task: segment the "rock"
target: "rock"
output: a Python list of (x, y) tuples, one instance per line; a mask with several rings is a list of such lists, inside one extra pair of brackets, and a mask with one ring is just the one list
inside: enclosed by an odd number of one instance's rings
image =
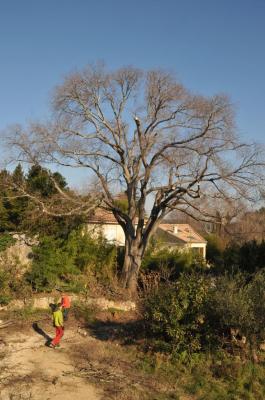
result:
[(86, 336), (88, 335), (86, 330), (82, 328), (79, 327), (77, 330), (77, 333), (84, 337), (88, 337)]

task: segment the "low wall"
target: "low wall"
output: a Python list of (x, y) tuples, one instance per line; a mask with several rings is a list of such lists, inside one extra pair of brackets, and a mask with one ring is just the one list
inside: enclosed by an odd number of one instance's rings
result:
[[(112, 308), (123, 311), (131, 311), (136, 309), (136, 304), (131, 301), (116, 301), (108, 300), (104, 298), (85, 298), (80, 296), (74, 295), (70, 295), (72, 302), (77, 301), (81, 301), (89, 305), (95, 306), (102, 310), (106, 310)], [(28, 299), (20, 300), (12, 300), (9, 304), (4, 306), (0, 306), (0, 310), (4, 311), (11, 310), (21, 309), (27, 306), (32, 306), (33, 308), (44, 309), (49, 308), (49, 304), (53, 303), (57, 300), (58, 301), (58, 297), (49, 296), (44, 297), (33, 297)]]

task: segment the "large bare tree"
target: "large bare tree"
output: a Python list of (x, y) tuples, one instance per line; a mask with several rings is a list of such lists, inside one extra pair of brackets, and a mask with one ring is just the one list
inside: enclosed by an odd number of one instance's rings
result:
[[(53, 111), (50, 122), (32, 124), (25, 130), (18, 126), (13, 130), (11, 140), (12, 146), (18, 150), (17, 159), (41, 164), (50, 163), (73, 168), (86, 168), (96, 177), (103, 199), (103, 207), (111, 211), (125, 232), (125, 256), (123, 268), (123, 284), (132, 291), (136, 290), (137, 278), (143, 256), (149, 240), (160, 222), (169, 213), (175, 209), (200, 218), (209, 219), (217, 213), (207, 213), (206, 200), (217, 201), (245, 198), (250, 200), (255, 198), (257, 185), (263, 180), (260, 170), (263, 164), (256, 146), (241, 143), (236, 136), (232, 109), (227, 97), (222, 95), (207, 97), (192, 94), (186, 89), (170, 74), (157, 70), (145, 72), (131, 67), (119, 69), (113, 72), (107, 71), (104, 66), (98, 65), (89, 67), (66, 78), (63, 83), (56, 88), (52, 103)], [(127, 209), (121, 208), (114, 195), (121, 192), (125, 193), (128, 205)]]

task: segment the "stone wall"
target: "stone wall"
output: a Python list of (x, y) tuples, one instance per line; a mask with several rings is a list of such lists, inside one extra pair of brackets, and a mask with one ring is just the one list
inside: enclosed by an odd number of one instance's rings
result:
[[(123, 311), (130, 311), (136, 309), (136, 304), (131, 301), (116, 301), (110, 300), (103, 298), (85, 298), (81, 296), (71, 295), (72, 301), (81, 301), (89, 305), (95, 306), (102, 310), (107, 310), (111, 308)], [(4, 306), (0, 306), (0, 311), (3, 310), (3, 311), (21, 309), (27, 306), (31, 306), (38, 309), (49, 309), (49, 304), (53, 303), (57, 300), (58, 302), (58, 296), (55, 297), (51, 296), (47, 296), (45, 297), (33, 297), (29, 299), (19, 300), (15, 300), (11, 301), (8, 305)]]

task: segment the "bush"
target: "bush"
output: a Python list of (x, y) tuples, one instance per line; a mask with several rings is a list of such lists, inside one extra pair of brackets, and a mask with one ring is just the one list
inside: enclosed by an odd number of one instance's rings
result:
[(35, 291), (51, 290), (57, 287), (62, 282), (68, 283), (73, 273), (78, 273), (78, 271), (74, 264), (72, 255), (67, 252), (61, 239), (56, 240), (52, 237), (43, 237), (40, 241), (38, 246), (33, 247), (32, 251), (33, 255), (33, 258), (31, 271), (26, 274), (26, 278), (31, 284)]
[(19, 297), (24, 298), (29, 296), (31, 292), (30, 288), (27, 284), (22, 274), (23, 266), (21, 265), (16, 257), (12, 258), (5, 255), (1, 257), (0, 264), (0, 304), (7, 304), (15, 297)]
[(142, 263), (142, 268), (143, 272), (147, 273), (156, 271), (166, 278), (171, 280), (175, 280), (179, 277), (181, 273), (197, 269), (203, 266), (203, 260), (198, 260), (191, 252), (187, 251), (185, 252), (177, 250), (172, 250), (163, 248), (157, 251), (150, 249), (147, 251)]
[(144, 302), (144, 316), (147, 328), (150, 334), (160, 341), (160, 347), (175, 352), (186, 352), (191, 353), (200, 350), (202, 341), (202, 328), (204, 321), (202, 314), (204, 304), (208, 289), (208, 284), (206, 280), (203, 276), (196, 273), (187, 274), (182, 272), (179, 279), (176, 283), (170, 283), (162, 285), (152, 293), (148, 295)]
[(207, 259), (208, 262), (216, 267), (222, 268), (223, 264), (223, 255), (225, 247), (224, 242), (219, 236), (212, 234), (208, 234), (205, 238), (207, 241), (207, 251), (206, 255)]
[(0, 252), (6, 251), (5, 250), (16, 242), (16, 241), (10, 234), (6, 233), (1, 233), (0, 236)]
[(224, 266), (227, 271), (241, 271), (250, 274), (254, 273), (265, 267), (265, 240), (259, 243), (254, 240), (244, 243), (243, 245), (239, 245), (236, 243), (231, 243), (226, 249), (223, 254), (224, 260)]
[(228, 275), (216, 278), (209, 292), (205, 309), (207, 316), (207, 321), (212, 332), (214, 332), (220, 336), (232, 328), (239, 328), (244, 331), (246, 330), (246, 323), (249, 324), (248, 318), (249, 312), (249, 299), (247, 295), (247, 291), (246, 282), (244, 276), (240, 274), (233, 276)]
[(51, 290), (59, 286), (75, 292), (79, 292), (86, 289), (90, 281), (95, 279), (105, 284), (110, 283), (116, 271), (116, 251), (114, 247), (107, 244), (105, 240), (101, 238), (95, 239), (84, 233), (80, 230), (76, 230), (71, 232), (65, 240), (52, 237), (43, 237), (40, 241), (38, 245), (34, 247), (32, 251), (33, 255), (32, 268), (26, 275), (26, 279), (36, 291)]
[(232, 276), (225, 276), (217, 278), (214, 285), (210, 290), (205, 309), (207, 322), (210, 330), (215, 333), (216, 337), (220, 337), (232, 328), (239, 331), (240, 334), (246, 336), (248, 342), (255, 350), (256, 344), (264, 340), (265, 312), (265, 271), (263, 270), (254, 275), (251, 279), (246, 279), (245, 275), (239, 274)]

